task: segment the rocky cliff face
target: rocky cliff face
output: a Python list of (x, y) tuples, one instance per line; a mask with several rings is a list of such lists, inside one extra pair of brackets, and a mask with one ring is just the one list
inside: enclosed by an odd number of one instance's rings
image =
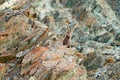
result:
[[(5, 0), (1, 0), (0, 3), (0, 58), (0, 73), (0, 79), (5, 80), (63, 80), (119, 80), (120, 68), (120, 28), (120, 10), (119, 6), (120, 2), (119, 0), (65, 0), (8, 0), (10, 1)], [(67, 48), (67, 45), (63, 45), (63, 39), (64, 41), (66, 36), (71, 46), (70, 48)]]

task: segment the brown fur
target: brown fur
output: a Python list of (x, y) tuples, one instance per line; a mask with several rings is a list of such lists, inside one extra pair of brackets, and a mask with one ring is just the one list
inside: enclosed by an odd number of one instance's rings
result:
[(74, 29), (78, 27), (76, 24), (73, 29), (68, 29), (67, 33), (63, 41), (63, 45), (67, 45), (68, 48), (72, 47), (71, 46), (71, 39)]
[(67, 45), (68, 48), (72, 47), (71, 46), (71, 38), (72, 34), (71, 36), (71, 31), (69, 30), (66, 35), (63, 41), (63, 45)]

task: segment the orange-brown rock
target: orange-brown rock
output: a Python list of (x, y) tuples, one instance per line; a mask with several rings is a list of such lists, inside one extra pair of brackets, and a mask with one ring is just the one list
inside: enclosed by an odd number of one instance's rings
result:
[(31, 51), (31, 52), (26, 55), (25, 56), (23, 60), (22, 61), (22, 65), (25, 65), (29, 63), (33, 63), (39, 60), (43, 53), (49, 49), (48, 47), (39, 47), (41, 46), (37, 47)]
[(42, 24), (42, 23), (38, 21), (34, 21), (26, 17), (22, 12), (15, 10), (14, 11), (12, 10), (10, 11), (4, 13), (6, 14), (2, 14), (1, 18), (0, 19), (0, 24), (1, 22), (0, 27), (1, 25), (0, 30), (0, 53), (2, 53), (8, 51), (16, 52), (23, 51), (27, 49), (29, 49), (34, 46), (38, 44), (36, 43), (39, 43), (39, 39), (42, 37), (43, 40), (43, 32), (45, 35), (45, 32), (47, 28), (48, 27)]
[(115, 59), (111, 57), (107, 57), (105, 61), (105, 65), (108, 64), (114, 64), (116, 60)]
[(4, 64), (0, 63), (0, 80), (2, 80), (2, 79), (4, 76), (7, 69), (7, 66)]
[[(77, 63), (75, 55), (76, 49), (74, 48), (66, 48), (66, 46), (55, 46), (53, 47), (48, 48), (46, 47), (38, 47), (34, 49), (29, 53), (25, 56), (22, 62), (21, 69), (21, 75), (26, 75), (26, 74), (32, 77), (28, 77), (30, 78), (35, 78), (37, 80), (70, 80), (70, 79), (74, 80), (78, 79), (82, 79), (86, 80), (86, 71), (85, 67), (81, 66), (81, 68)], [(57, 44), (52, 44), (55, 45)]]
[(86, 55), (79, 52), (76, 52), (75, 54), (78, 58), (83, 59), (87, 58), (86, 57)]
[(27, 17), (31, 19), (36, 17), (36, 15), (33, 11), (32, 13), (32, 10), (28, 9), (29, 10), (25, 10), (24, 13), (26, 16)]

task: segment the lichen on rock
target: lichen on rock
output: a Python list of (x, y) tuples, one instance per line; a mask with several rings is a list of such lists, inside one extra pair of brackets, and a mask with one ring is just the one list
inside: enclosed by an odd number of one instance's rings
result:
[[(3, 80), (18, 80), (16, 79), (23, 80), (88, 80), (111, 80), (119, 78), (119, 72), (120, 50), (120, 10), (120, 5), (119, 7), (120, 1), (118, 0), (1, 0), (0, 3), (0, 62), (6, 66), (7, 66), (7, 70), (2, 75)], [(68, 48), (65, 46), (69, 44), (67, 43), (63, 46), (63, 42), (66, 38), (68, 32), (73, 29), (71, 36), (67, 36), (71, 38), (66, 42), (71, 41), (70, 42), (70, 47)], [(77, 28), (74, 29), (75, 25), (77, 25)]]

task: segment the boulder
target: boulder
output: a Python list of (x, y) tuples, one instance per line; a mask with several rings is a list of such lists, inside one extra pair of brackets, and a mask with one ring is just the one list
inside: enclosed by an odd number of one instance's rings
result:
[[(21, 71), (20, 74), (23, 75), (27, 75), (25, 76), (26, 78), (28, 74), (29, 76), (29, 80), (33, 79), (38, 80), (72, 80), (70, 79), (75, 80), (87, 80), (87, 74), (86, 70), (84, 66), (80, 65), (77, 63), (78, 59), (79, 58), (75, 55), (77, 51), (75, 48), (66, 48), (66, 46), (61, 46), (57, 47), (49, 47), (51, 48), (43, 47), (38, 47), (34, 49), (23, 58)], [(80, 52), (79, 54), (81, 54)]]

